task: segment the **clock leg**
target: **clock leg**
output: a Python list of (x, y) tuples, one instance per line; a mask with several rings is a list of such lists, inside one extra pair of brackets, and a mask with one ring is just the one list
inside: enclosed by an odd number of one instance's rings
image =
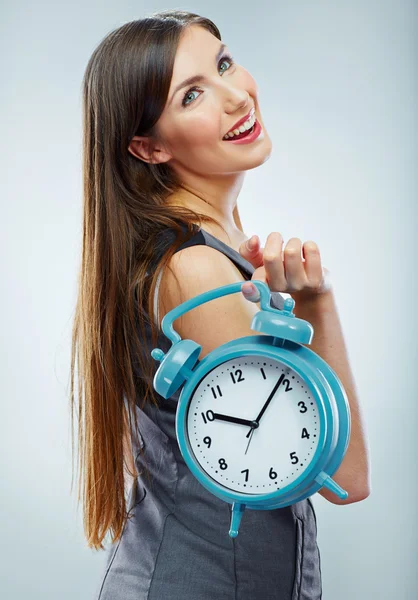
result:
[(339, 486), (328, 474), (323, 471), (321, 471), (314, 480), (322, 486), (320, 487), (325, 487), (332, 491), (336, 495), (341, 499), (346, 499), (348, 496), (348, 492)]
[(246, 505), (242, 503), (238, 503), (234, 502), (232, 505), (231, 513), (232, 512), (230, 529), (229, 532), (230, 537), (237, 537), (239, 528), (243, 513), (246, 507)]

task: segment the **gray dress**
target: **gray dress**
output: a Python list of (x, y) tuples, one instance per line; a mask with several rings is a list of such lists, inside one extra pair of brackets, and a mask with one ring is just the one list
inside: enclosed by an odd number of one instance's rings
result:
[[(316, 514), (309, 498), (287, 507), (273, 510), (245, 510), (237, 538), (229, 537), (231, 505), (219, 499), (205, 489), (189, 470), (180, 452), (175, 431), (175, 412), (181, 390), (167, 400), (158, 395), (159, 409), (150, 404), (137, 409), (140, 432), (141, 454), (137, 448), (135, 461), (140, 473), (146, 464), (152, 478), (141, 475), (133, 484), (127, 501), (132, 518), (128, 519), (121, 539), (107, 549), (107, 561), (95, 600), (320, 600), (322, 596), (320, 557), (317, 541)], [(232, 248), (202, 229), (198, 229), (197, 233), (178, 249), (198, 244), (211, 246), (230, 258), (246, 279), (250, 279), (255, 268)], [(174, 238), (170, 229), (159, 241), (161, 252)], [(171, 346), (171, 342), (160, 332), (158, 347), (167, 352)], [(271, 303), (281, 310), (285, 298), (278, 293), (273, 293)]]

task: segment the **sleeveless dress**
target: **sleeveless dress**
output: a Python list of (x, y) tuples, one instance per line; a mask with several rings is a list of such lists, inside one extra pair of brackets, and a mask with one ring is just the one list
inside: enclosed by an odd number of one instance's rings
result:
[[(95, 599), (102, 600), (322, 600), (320, 555), (317, 543), (317, 526), (314, 506), (309, 498), (284, 508), (269, 510), (245, 509), (237, 538), (229, 538), (231, 506), (207, 491), (192, 474), (181, 455), (175, 432), (175, 414), (180, 391), (167, 400), (158, 394), (159, 408), (150, 403), (137, 409), (141, 448), (136, 449), (136, 465), (140, 474), (146, 466), (152, 477), (141, 474), (131, 486), (127, 507), (133, 517), (127, 520), (121, 539), (108, 548), (106, 565)], [(223, 253), (236, 265), (246, 280), (250, 279), (255, 268), (236, 251), (205, 230), (199, 228), (197, 233), (177, 250), (194, 245), (207, 245)], [(175, 232), (167, 229), (159, 241), (156, 253), (164, 251), (175, 238)], [(157, 345), (166, 353), (171, 347), (171, 342), (160, 332)], [(284, 297), (279, 293), (272, 293), (271, 302), (274, 307), (283, 309)], [(158, 305), (156, 296), (154, 302), (156, 319)], [(160, 363), (156, 361), (154, 374)]]

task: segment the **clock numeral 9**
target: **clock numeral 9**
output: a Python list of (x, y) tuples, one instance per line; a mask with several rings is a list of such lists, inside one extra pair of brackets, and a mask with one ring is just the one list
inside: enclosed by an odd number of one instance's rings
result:
[(206, 411), (206, 417), (204, 412), (201, 413), (204, 422), (206, 425), (208, 421), (214, 421), (214, 415), (213, 411), (209, 410)]
[(238, 382), (243, 381), (246, 379), (242, 377), (242, 372), (239, 368), (235, 371), (235, 375), (236, 377), (238, 373), (238, 377), (236, 380), (233, 373), (232, 372), (230, 373), (232, 380), (234, 384)]
[(223, 458), (221, 458), (217, 461), (219, 462), (219, 467), (223, 470), (227, 469), (228, 465), (227, 466), (225, 459)]
[(203, 441), (206, 445), (207, 443), (207, 445), (209, 449), (211, 445), (211, 438), (209, 436), (205, 436), (203, 439)]
[(270, 479), (276, 479), (277, 477), (277, 473), (272, 469), (274, 468), (270, 468), (269, 475)]

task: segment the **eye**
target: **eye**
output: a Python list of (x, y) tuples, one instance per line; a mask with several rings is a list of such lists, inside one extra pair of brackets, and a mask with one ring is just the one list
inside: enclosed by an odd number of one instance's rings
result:
[(229, 62), (231, 63), (231, 67), (234, 63), (234, 60), (232, 56), (227, 54), (224, 54), (221, 58), (219, 64), (221, 64), (224, 62)]
[[(194, 86), (190, 88), (189, 88), (185, 94), (182, 101), (182, 106), (186, 106), (190, 104), (192, 103), (190, 102), (186, 102), (187, 99), (189, 95), (196, 91), (201, 91), (199, 87)], [(225, 62), (229, 62), (231, 66), (235, 64), (232, 56), (228, 54), (224, 54), (220, 59), (218, 65), (220, 65)], [(224, 72), (229, 69), (226, 69), (222, 72)]]

